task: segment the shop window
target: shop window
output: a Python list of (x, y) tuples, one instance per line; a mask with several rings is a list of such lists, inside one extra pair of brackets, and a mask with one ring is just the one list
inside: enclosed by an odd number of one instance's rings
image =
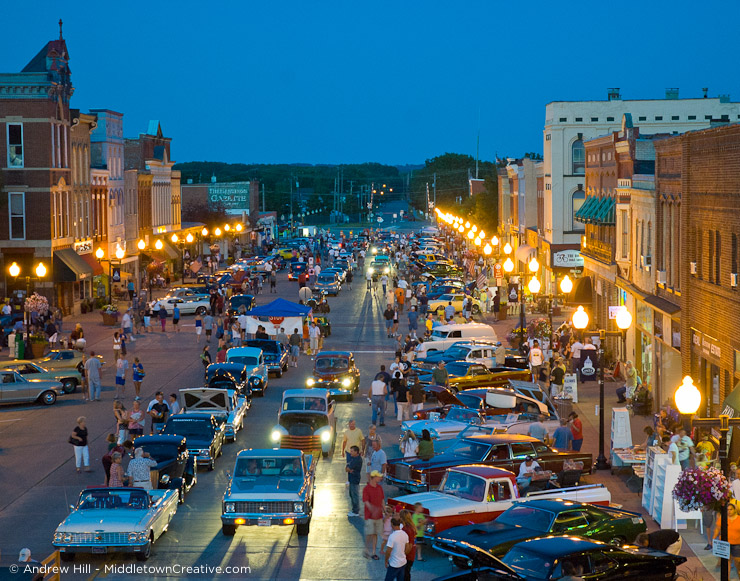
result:
[(572, 230), (584, 230), (584, 225), (580, 223), (575, 220), (575, 214), (581, 207), (585, 201), (585, 193), (582, 189), (577, 189), (572, 195), (572, 212), (571, 216), (572, 220)]
[(22, 192), (11, 192), (8, 194), (9, 206), (9, 214), (10, 240), (24, 240), (26, 236), (25, 225), (25, 194)]
[(620, 210), (621, 234), (621, 255), (622, 259), (628, 259), (629, 243), (629, 219), (627, 210)]
[(9, 124), (7, 126), (7, 137), (8, 167), (13, 168), (20, 168), (24, 167), (23, 145), (23, 124)]
[(672, 319), (671, 322), (671, 346), (679, 351), (681, 350), (681, 331), (680, 322)]
[(661, 312), (656, 312), (653, 317), (654, 318), (653, 333), (656, 338), (660, 339), (664, 339), (663, 326), (663, 316)]
[(574, 142), (572, 146), (572, 175), (584, 175), (585, 171), (585, 149), (583, 141), (580, 139)]

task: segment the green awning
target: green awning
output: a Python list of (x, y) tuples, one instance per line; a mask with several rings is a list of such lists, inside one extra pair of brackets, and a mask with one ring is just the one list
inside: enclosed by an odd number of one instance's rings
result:
[(79, 255), (71, 248), (68, 248), (54, 251), (53, 256), (54, 278), (54, 282), (77, 282), (92, 277), (93, 271), (90, 265)]
[(592, 197), (588, 197), (581, 207), (575, 214), (574, 218), (578, 221), (583, 223), (587, 223), (592, 215), (593, 215), (593, 211), (600, 200), (594, 196), (590, 196)]
[(611, 197), (604, 197), (601, 201), (597, 208), (595, 208), (592, 217), (592, 223), (602, 225), (615, 225), (615, 199)]

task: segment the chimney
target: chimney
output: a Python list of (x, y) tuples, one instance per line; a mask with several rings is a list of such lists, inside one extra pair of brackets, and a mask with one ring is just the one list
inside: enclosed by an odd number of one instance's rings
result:
[(618, 88), (609, 88), (608, 91), (608, 100), (610, 101), (617, 100), (621, 100), (620, 89)]
[(679, 88), (666, 88), (665, 93), (665, 98), (668, 100), (677, 100), (679, 97)]
[(702, 88), (703, 94), (703, 98), (708, 98), (708, 88)]
[(730, 101), (730, 95), (728, 94), (720, 94), (719, 97), (719, 102), (722, 103), (729, 103)]

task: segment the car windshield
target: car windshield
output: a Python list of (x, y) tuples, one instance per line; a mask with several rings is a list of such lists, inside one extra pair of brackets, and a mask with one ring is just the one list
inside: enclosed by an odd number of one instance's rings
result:
[(238, 295), (230, 297), (230, 308), (237, 309), (241, 306), (250, 307), (254, 299), (252, 295)]
[(493, 429), (489, 427), (485, 427), (477, 425), (470, 425), (460, 432), (458, 437), (462, 439), (466, 437), (478, 435), (488, 435), (493, 433)]
[(528, 579), (547, 579), (553, 563), (552, 558), (536, 554), (529, 551), (514, 547), (503, 557), (502, 561), (522, 577)]
[(457, 397), (460, 402), (467, 407), (473, 409), (478, 409), (480, 406), (481, 398), (474, 396), (457, 393)]
[(479, 423), (480, 421), (479, 417), (476, 411), (471, 410), (467, 410), (459, 408), (450, 409), (445, 418), (445, 420), (472, 423)]
[(316, 361), (315, 366), (317, 371), (345, 371), (349, 369), (349, 363), (347, 359), (342, 357), (319, 357)]
[(496, 519), (497, 523), (513, 526), (518, 526), (542, 532), (549, 532), (554, 516), (551, 512), (537, 508), (526, 506), (513, 506), (507, 510)]
[(79, 510), (102, 509), (128, 508), (135, 509), (145, 509), (149, 507), (149, 499), (148, 494), (144, 491), (135, 489), (123, 490), (101, 489), (103, 490), (92, 490), (83, 492), (78, 503)]
[(444, 339), (448, 337), (449, 331), (437, 330), (433, 330), (431, 336), (433, 338), (440, 339)]
[(468, 440), (461, 440), (450, 447), (445, 453), (447, 455), (466, 460), (477, 461), (482, 461), (491, 447), (490, 445), (475, 442)]
[(282, 410), (285, 411), (300, 411), (304, 410), (321, 411), (326, 411), (326, 402), (324, 398), (314, 397), (288, 397), (284, 399)]
[(225, 377), (218, 377), (218, 376), (211, 379), (208, 384), (208, 388), (220, 389), (235, 390), (236, 388), (234, 381), (232, 379)]
[(194, 438), (199, 439), (211, 437), (211, 432), (209, 424), (204, 421), (183, 419), (172, 419), (166, 423), (163, 433), (168, 434), (182, 436), (186, 438)]
[(468, 366), (456, 363), (451, 363), (446, 366), (449, 375), (459, 376), (463, 376), (467, 374), (469, 368)]
[(450, 347), (443, 353), (447, 357), (451, 357), (457, 359), (464, 359), (467, 355), (469, 350), (464, 348), (458, 347)]
[(250, 341), (252, 340), (246, 342), (246, 346), (260, 348), (263, 352), (268, 353), (278, 353), (280, 349), (279, 350), (279, 345), (277, 342), (269, 341)]
[(149, 453), (152, 458), (159, 463), (165, 461), (178, 457), (178, 448), (176, 445), (166, 444), (144, 444), (146, 445), (136, 447), (142, 447), (145, 452)]
[(247, 480), (254, 480), (267, 478), (272, 476), (289, 477), (300, 477), (303, 473), (303, 468), (300, 458), (281, 458), (238, 458), (235, 466), (234, 477)]
[(484, 500), (486, 492), (486, 480), (480, 477), (473, 475), (455, 471), (449, 471), (445, 477), (441, 490), (444, 493), (479, 502)]
[(335, 275), (332, 273), (324, 274), (326, 273), (321, 273), (317, 279), (318, 282), (325, 283), (331, 283), (335, 282)]
[(227, 358), (230, 363), (236, 363), (241, 364), (247, 366), (256, 366), (260, 364), (258, 358), (249, 356), (232, 356)]

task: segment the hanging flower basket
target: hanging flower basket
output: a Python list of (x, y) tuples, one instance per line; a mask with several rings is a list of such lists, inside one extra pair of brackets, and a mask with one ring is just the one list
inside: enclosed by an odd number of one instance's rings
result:
[(549, 321), (547, 318), (539, 318), (531, 320), (527, 328), (527, 334), (530, 339), (539, 339), (548, 338), (551, 333), (551, 329)]
[(26, 312), (35, 312), (40, 315), (46, 315), (49, 310), (49, 306), (48, 299), (44, 296), (34, 292), (32, 295), (26, 298), (24, 306)]
[(695, 468), (684, 470), (680, 475), (672, 493), (674, 498), (684, 512), (699, 510), (705, 507), (717, 511), (732, 498), (731, 486), (727, 478), (716, 468), (703, 469)]

